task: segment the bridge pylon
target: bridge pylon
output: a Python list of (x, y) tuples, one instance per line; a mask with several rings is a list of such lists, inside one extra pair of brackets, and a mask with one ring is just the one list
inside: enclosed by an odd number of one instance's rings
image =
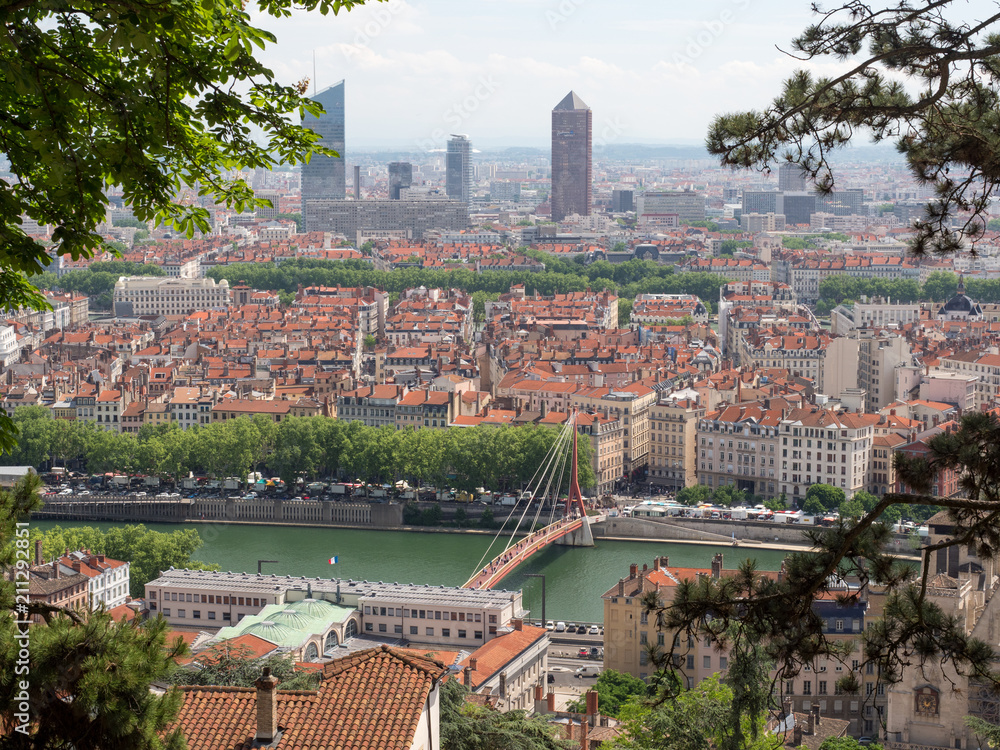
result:
[(585, 506), (579, 486), (578, 479), (578, 458), (577, 445), (578, 433), (576, 421), (577, 413), (574, 409), (569, 426), (573, 431), (572, 457), (569, 493), (566, 500), (564, 513), (567, 518), (578, 513), (583, 522), (579, 529), (570, 532), (554, 541), (555, 545), (578, 547), (591, 547), (595, 546)]

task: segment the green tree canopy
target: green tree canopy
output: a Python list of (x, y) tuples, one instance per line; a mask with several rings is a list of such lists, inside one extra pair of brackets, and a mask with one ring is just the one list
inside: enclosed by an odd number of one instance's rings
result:
[[(634, 697), (644, 697), (650, 694), (650, 686), (640, 679), (629, 674), (610, 669), (604, 669), (599, 675), (593, 688), (598, 694), (598, 703), (601, 713), (608, 716), (616, 717), (624, 704)], [(586, 693), (578, 699), (568, 704), (567, 710), (577, 713), (586, 713)]]
[(805, 500), (816, 499), (822, 507), (824, 511), (830, 511), (837, 510), (844, 501), (846, 496), (843, 490), (837, 487), (827, 484), (819, 483), (811, 486), (807, 491)]

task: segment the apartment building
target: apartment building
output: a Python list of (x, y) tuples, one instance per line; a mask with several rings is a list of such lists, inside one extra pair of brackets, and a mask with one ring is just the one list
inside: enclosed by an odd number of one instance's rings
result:
[(77, 550), (66, 554), (58, 558), (58, 562), (61, 567), (61, 574), (66, 576), (83, 575), (89, 580), (87, 589), (90, 608), (95, 610), (102, 607), (108, 610), (124, 604), (129, 600), (130, 574), (130, 563), (126, 561), (118, 561), (100, 554), (93, 554), (88, 550)]
[(598, 495), (610, 494), (623, 475), (624, 436), (625, 432), (621, 418), (583, 412), (577, 415), (576, 430), (589, 439), (592, 453), (592, 466), (597, 486), (592, 490)]
[(939, 367), (944, 370), (957, 372), (979, 378), (975, 388), (974, 407), (977, 411), (992, 406), (1000, 393), (1000, 355), (984, 349), (980, 349), (947, 355), (940, 358)]
[(120, 317), (153, 316), (161, 315), (168, 316), (188, 315), (196, 311), (230, 307), (231, 298), (228, 280), (218, 282), (209, 278), (123, 277), (116, 282), (113, 295), (115, 316)]
[(673, 394), (663, 397), (649, 409), (649, 444), (648, 477), (650, 482), (658, 486), (675, 492), (698, 482), (697, 465), (697, 424), (706, 412), (704, 407), (699, 406), (697, 396), (685, 397), (681, 394)]
[(714, 489), (721, 486), (732, 485), (749, 493), (770, 498), (781, 493), (779, 436), (782, 417), (781, 411), (768, 409), (757, 404), (727, 406), (704, 414), (695, 421), (698, 483)]
[(395, 200), (376, 200), (372, 199), (352, 200), (318, 199), (305, 201), (306, 209), (310, 216), (309, 231), (333, 232), (355, 240), (361, 231), (405, 231), (407, 238), (422, 239), (427, 232), (434, 229), (459, 230), (469, 228), (469, 203), (458, 200), (432, 198), (422, 199), (409, 199)]
[(708, 309), (696, 295), (682, 294), (640, 294), (635, 299), (630, 317), (632, 323), (642, 325), (665, 325), (669, 321), (681, 320), (688, 317), (700, 324), (708, 324)]
[[(396, 429), (403, 429), (408, 427), (412, 429), (431, 428), (446, 428), (459, 414), (459, 402), (461, 394), (457, 392), (422, 390), (416, 390), (407, 392), (396, 402), (394, 412)], [(394, 386), (376, 386), (372, 388), (391, 388)]]
[(841, 488), (849, 499), (858, 491), (866, 489), (874, 435), (874, 428), (880, 418), (878, 414), (837, 413), (816, 407), (805, 409), (793, 409), (780, 423), (780, 481), (776, 484), (780, 492), (784, 492), (789, 500), (799, 503), (813, 484), (822, 483)]
[(911, 347), (906, 339), (899, 336), (885, 337), (871, 337), (861, 334), (858, 351), (858, 387), (866, 390), (865, 410), (869, 412), (877, 411), (896, 399), (896, 369), (912, 363)]
[(617, 390), (604, 387), (589, 388), (583, 387), (569, 394), (569, 404), (585, 411), (603, 414), (620, 420), (624, 429), (622, 470), (624, 475), (635, 476), (644, 470), (648, 464), (649, 452), (649, 412), (658, 399), (658, 391), (645, 382), (639, 381)]
[(831, 313), (831, 331), (836, 335), (846, 335), (857, 328), (899, 328), (920, 321), (921, 310), (919, 303), (900, 303), (878, 297), (871, 300), (864, 298), (858, 302), (848, 302), (837, 306)]
[[(370, 427), (397, 426), (397, 406), (408, 392), (405, 386), (390, 384), (363, 387), (352, 391), (345, 391), (337, 396), (337, 418), (342, 421), (358, 421)], [(420, 411), (407, 412), (406, 416), (415, 418), (406, 422), (415, 426), (417, 417), (422, 417), (423, 409), (415, 405)]]
[(800, 377), (812, 380), (819, 386), (823, 378), (823, 373), (830, 337), (825, 333), (818, 331), (786, 332), (779, 328), (761, 330), (750, 326), (746, 331), (746, 335), (739, 336), (736, 345), (731, 353), (735, 361), (741, 365), (753, 368), (770, 368), (785, 369), (794, 377)]

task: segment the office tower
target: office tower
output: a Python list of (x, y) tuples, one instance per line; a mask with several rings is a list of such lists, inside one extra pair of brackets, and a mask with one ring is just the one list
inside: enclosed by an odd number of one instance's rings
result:
[(467, 135), (453, 134), (447, 144), (446, 165), (446, 192), (449, 198), (465, 202), (469, 202), (471, 196), (472, 176), (472, 145)]
[(776, 191), (752, 191), (744, 190), (742, 194), (742, 214), (756, 213), (754, 214), (783, 213), (783, 194)]
[(592, 111), (572, 90), (552, 111), (551, 182), (551, 216), (554, 221), (560, 221), (572, 214), (587, 216), (591, 214), (592, 192)]
[(389, 177), (388, 186), (389, 198), (393, 200), (400, 200), (400, 189), (411, 187), (413, 173), (412, 164), (408, 162), (393, 162), (388, 165)]
[(623, 213), (635, 210), (634, 195), (634, 190), (628, 189), (614, 189), (612, 192), (612, 202), (611, 209), (613, 213)]
[(317, 118), (311, 115), (304, 115), (302, 124), (320, 135), (318, 144), (338, 152), (338, 157), (315, 155), (301, 167), (301, 184), (303, 230), (307, 232), (313, 230), (308, 204), (310, 200), (325, 199), (342, 199), (346, 197), (345, 136), (344, 80), (310, 97), (321, 104), (325, 111)]
[(672, 215), (676, 215), (678, 221), (699, 221), (705, 219), (705, 197), (698, 192), (686, 191), (650, 191), (641, 195), (638, 200), (639, 204), (638, 211), (640, 217), (662, 217)]
[(417, 199), (383, 200), (368, 199), (356, 200), (318, 200), (311, 202), (315, 231), (333, 232), (344, 235), (353, 241), (362, 233), (369, 235), (383, 233), (388, 236), (398, 233), (410, 239), (422, 239), (426, 232), (437, 229), (451, 231), (464, 230), (469, 227), (469, 207), (466, 202), (448, 199), (423, 198)]
[(784, 192), (781, 212), (785, 215), (786, 225), (810, 224), (812, 214), (817, 211), (817, 203), (816, 194), (808, 192)]
[(806, 174), (798, 164), (790, 163), (786, 162), (779, 166), (778, 171), (778, 187), (779, 191), (788, 191), (799, 192), (807, 190), (807, 178)]
[(861, 215), (865, 212), (864, 203), (864, 189), (849, 189), (842, 191), (834, 191), (828, 194), (817, 196), (817, 210), (831, 213), (837, 216)]

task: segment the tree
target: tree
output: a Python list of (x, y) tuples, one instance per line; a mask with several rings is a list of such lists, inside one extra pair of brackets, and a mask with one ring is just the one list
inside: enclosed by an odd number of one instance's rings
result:
[(174, 669), (168, 681), (175, 685), (202, 685), (240, 687), (253, 687), (265, 667), (270, 668), (271, 672), (280, 682), (280, 688), (284, 690), (309, 690), (318, 688), (320, 672), (295, 670), (295, 660), (287, 654), (271, 654), (264, 658), (254, 658), (250, 649), (244, 646), (231, 647), (228, 643), (224, 642), (200, 654), (195, 665)]
[(541, 717), (527, 717), (523, 710), (501, 711), (465, 702), (470, 692), (458, 680), (450, 679), (442, 685), (440, 691), (440, 728), (442, 748), (446, 750), (567, 750), (578, 747), (578, 743), (565, 742), (555, 739), (553, 726)]
[[(605, 669), (600, 673), (594, 686), (598, 694), (598, 702), (602, 714), (616, 718), (622, 706), (633, 697), (646, 697), (649, 693), (649, 686), (642, 680), (629, 674), (610, 669)], [(578, 699), (568, 704), (567, 710), (577, 713), (586, 713), (586, 693)]]
[[(117, 0), (97, 3), (87, 0), (6, 3), (1, 14), (7, 32), (0, 46), (0, 148), (15, 179), (0, 184), (4, 220), (0, 226), (0, 244), (4, 257), (0, 273), (0, 308), (45, 308), (46, 303), (29, 282), (51, 263), (48, 248), (23, 230), (21, 216), (54, 226), (52, 240), (59, 255), (89, 258), (104, 243), (96, 228), (106, 219), (110, 188), (119, 188), (137, 221), (164, 223), (186, 233), (210, 231), (208, 210), (199, 201), (181, 200), (187, 185), (236, 211), (263, 204), (232, 168), (253, 169), (303, 161), (313, 154), (336, 155), (317, 144), (319, 135), (293, 122), (305, 111), (317, 115), (322, 109), (304, 97), (307, 83), (285, 85), (253, 55), (276, 38), (251, 24), (251, 14), (237, 0), (178, 0), (167, 8)], [(280, 18), (300, 8), (328, 13), (352, 8), (363, 0), (257, 0), (256, 10)], [(0, 448), (11, 449), (14, 430), (6, 415), (0, 415)]]
[(705, 485), (698, 484), (685, 487), (678, 491), (676, 498), (677, 502), (685, 505), (694, 506), (709, 502), (712, 499), (713, 491)]
[[(707, 148), (729, 167), (764, 168), (783, 159), (801, 165), (822, 191), (832, 190), (835, 182), (829, 159), (832, 151), (847, 145), (858, 131), (868, 132), (875, 141), (894, 140), (917, 182), (934, 187), (936, 198), (916, 227), (915, 253), (959, 251), (964, 237), (974, 242), (982, 237), (988, 203), (1000, 179), (997, 158), (1000, 141), (995, 115), (1000, 110), (997, 87), (1000, 70), (994, 62), (1000, 48), (997, 30), (1000, 15), (960, 21), (950, 9), (953, 0), (905, 0), (882, 9), (856, 0), (846, 0), (842, 6), (819, 12), (819, 19), (792, 42), (792, 48), (804, 62), (831, 58), (851, 63), (847, 72), (830, 78), (817, 78), (801, 69), (786, 81), (780, 94), (764, 109), (718, 116), (707, 136)], [(967, 212), (958, 231), (951, 230), (950, 219), (957, 212)]]
[(818, 497), (812, 496), (814, 497), (807, 497), (803, 504), (802, 509), (806, 514), (813, 515), (821, 515), (825, 513), (826, 509), (824, 505)]
[[(7, 576), (0, 577), (0, 673), (13, 678), (0, 681), (0, 722), (8, 729), (0, 740), (2, 747), (75, 748), (82, 750), (181, 750), (185, 744), (179, 731), (165, 732), (180, 707), (181, 696), (173, 690), (159, 696), (149, 691), (150, 682), (164, 678), (174, 657), (185, 654), (183, 642), (166, 645), (167, 624), (163, 619), (114, 623), (107, 612), (77, 612), (36, 601), (30, 602)], [(41, 480), (31, 474), (9, 490), (0, 490), (0, 566), (7, 570), (24, 570), (31, 559), (31, 545), (27, 524), (29, 513), (41, 505), (38, 495)], [(15, 605), (26, 604), (26, 614), (43, 616), (43, 622), (33, 625), (28, 646), (18, 636), (20, 628), (13, 619)], [(30, 650), (26, 662), (23, 657), (23, 648)], [(25, 703), (30, 707), (26, 713), (21, 708)]]
[(145, 597), (145, 584), (159, 576), (161, 572), (170, 568), (215, 569), (219, 567), (191, 560), (191, 555), (203, 544), (199, 533), (192, 528), (167, 533), (148, 530), (143, 524), (136, 525), (114, 526), (105, 531), (92, 527), (78, 527), (64, 528), (57, 526), (45, 532), (32, 529), (31, 537), (33, 541), (39, 539), (43, 542), (43, 550), (48, 559), (62, 554), (66, 550), (88, 549), (97, 554), (104, 554), (111, 558), (130, 562), (130, 595), (135, 598)]
[(822, 507), (824, 511), (832, 511), (838, 509), (844, 501), (846, 496), (843, 490), (832, 485), (820, 483), (812, 485), (808, 490), (806, 494), (806, 501), (812, 498), (817, 500)]
[(852, 737), (838, 737), (840, 738), (829, 737), (821, 743), (819, 750), (861, 750), (863, 747), (874, 748), (874, 750), (881, 750), (882, 746), (878, 743), (873, 743), (866, 746), (860, 745), (856, 739)]

